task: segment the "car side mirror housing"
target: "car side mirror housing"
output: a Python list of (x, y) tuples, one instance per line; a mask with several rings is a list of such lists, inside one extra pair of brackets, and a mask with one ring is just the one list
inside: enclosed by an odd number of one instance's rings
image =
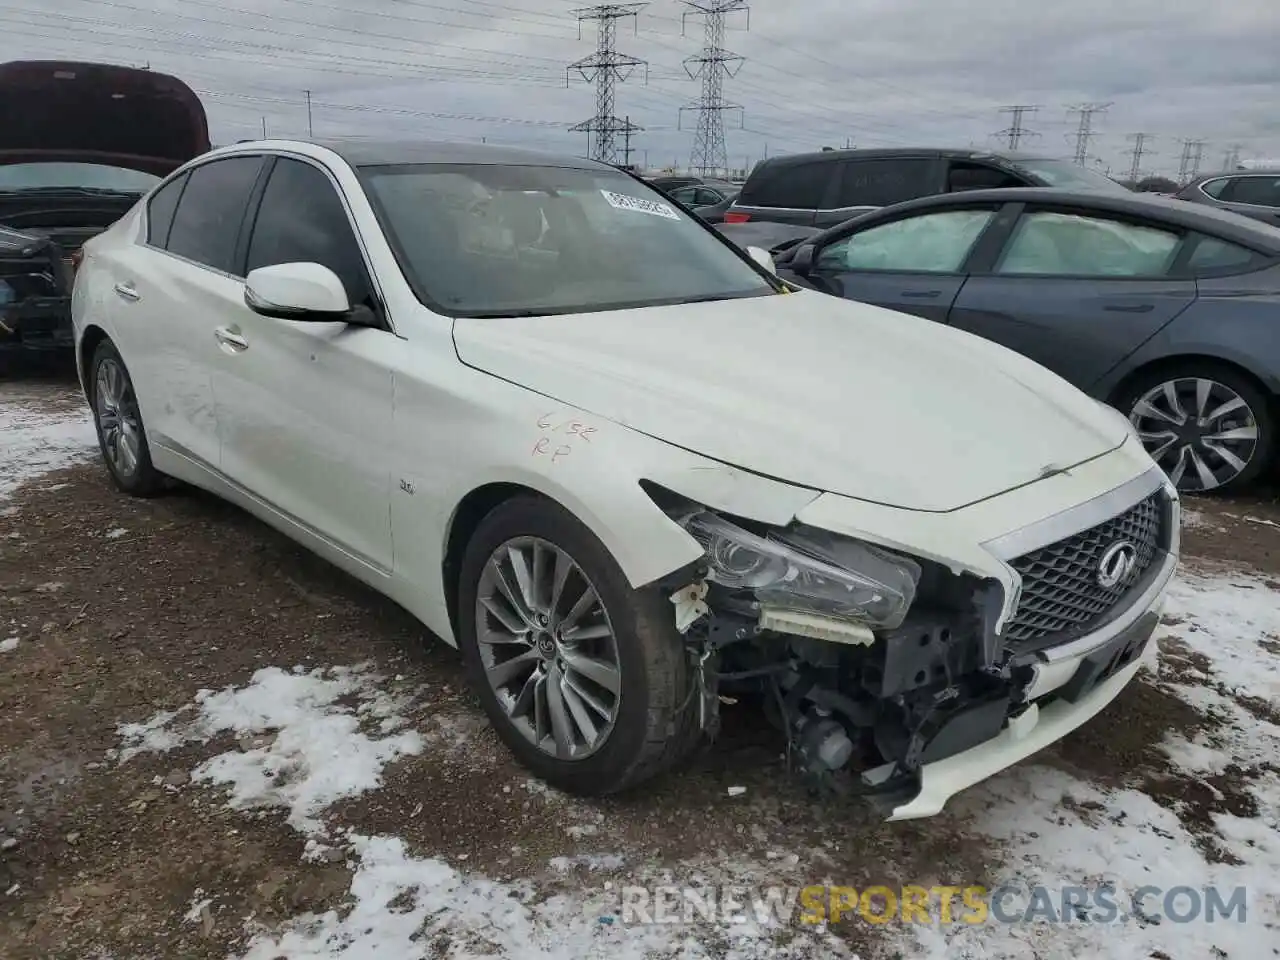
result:
[(766, 250), (757, 246), (748, 246), (745, 251), (751, 259), (774, 275), (778, 274), (775, 262), (771, 254)]
[(813, 271), (817, 257), (817, 247), (811, 243), (802, 243), (794, 250), (788, 263), (788, 267), (793, 273), (804, 276)]
[(309, 262), (294, 262), (265, 266), (250, 271), (245, 281), (244, 297), (246, 305), (257, 314), (273, 318), (306, 322), (348, 322), (352, 320), (352, 308), (343, 283), (333, 271), (321, 264)]

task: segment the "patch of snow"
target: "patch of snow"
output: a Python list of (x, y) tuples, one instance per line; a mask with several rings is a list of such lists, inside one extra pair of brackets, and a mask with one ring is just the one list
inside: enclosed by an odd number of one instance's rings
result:
[(213, 897), (200, 898), (205, 891), (201, 888), (197, 888), (192, 897), (187, 911), (183, 917), (184, 922), (191, 923), (201, 922), (205, 912), (213, 903)]
[(106, 539), (117, 539), (127, 534), (128, 530), (122, 527), (116, 527), (106, 532), (105, 535)]
[(616, 854), (585, 854), (573, 856), (560, 856), (551, 858), (548, 865), (552, 870), (562, 873), (581, 867), (593, 872), (600, 871), (612, 871), (620, 869), (625, 863), (625, 858)]
[(84, 405), (70, 410), (54, 402), (55, 397), (17, 385), (9, 385), (0, 390), (0, 437), (4, 437), (3, 452), (0, 456), (0, 499), (4, 499), (23, 482), (58, 468), (68, 466), (89, 458), (96, 448), (97, 439), (90, 413)]
[[(1202, 732), (1193, 739), (1174, 734), (1163, 748), (1175, 766), (1213, 791), (1202, 778), (1237, 766), (1255, 770), (1250, 789), (1260, 815), (1247, 819), (1220, 811), (1212, 823), (1222, 847), (1239, 862), (1226, 864), (1207, 857), (1175, 812), (1139, 790), (1106, 788), (1033, 763), (1025, 763), (1000, 774), (956, 799), (952, 813), (1004, 847), (992, 857), (1003, 865), (986, 885), (1009, 884), (1006, 913), (1028, 909), (1034, 885), (1047, 888), (1051, 905), (1063, 915), (1063, 888), (1111, 885), (1121, 921), (985, 923), (920, 926), (901, 938), (913, 942), (911, 955), (934, 960), (1074, 960), (1081, 957), (1138, 960), (1161, 956), (1258, 957), (1259, 939), (1273, 940), (1280, 923), (1280, 734), (1279, 727), (1256, 718), (1229, 695), (1235, 693), (1275, 701), (1280, 694), (1280, 659), (1259, 641), (1280, 636), (1280, 595), (1261, 579), (1247, 574), (1210, 575), (1183, 571), (1171, 589), (1166, 609), (1171, 621), (1165, 633), (1207, 659), (1212, 676), (1205, 681), (1222, 684), (1226, 694), (1206, 685), (1173, 684), (1168, 688), (1201, 711), (1209, 711), (1225, 724), (1208, 739)], [(1203, 899), (1210, 887), (1227, 903), (1238, 888), (1246, 889), (1247, 916), (1175, 922), (1161, 910), (1164, 891), (1190, 886)], [(1162, 889), (1144, 899), (1146, 918), (1133, 909), (1133, 895), (1145, 885)], [(1099, 903), (1094, 899), (1085, 912), (1098, 917)]]
[[(379, 787), (383, 768), (400, 757), (420, 753), (425, 743), (416, 731), (400, 729), (406, 723), (396, 710), (408, 706), (408, 699), (391, 697), (378, 688), (382, 678), (359, 667), (292, 673), (276, 668), (259, 669), (245, 687), (199, 692), (189, 718), (177, 724), (178, 712), (165, 712), (142, 724), (125, 725), (118, 728), (124, 743), (120, 763), (142, 752), (164, 752), (189, 742), (207, 742), (217, 735), (229, 733), (241, 738), (240, 748), (223, 752), (199, 764), (192, 772), (192, 780), (230, 788), (229, 807), (240, 809), (283, 807), (289, 811), (288, 823), (308, 836), (324, 833), (319, 815), (334, 803)], [(363, 730), (365, 718), (375, 722), (383, 736), (373, 736)], [(342, 701), (353, 698), (358, 702), (353, 707)]]
[(716, 932), (730, 947), (726, 950), (710, 950), (683, 924), (622, 925), (613, 923), (613, 897), (603, 893), (541, 897), (530, 883), (506, 884), (460, 873), (439, 859), (413, 857), (399, 837), (350, 835), (347, 839), (359, 860), (350, 887), (351, 908), (345, 915), (334, 911), (297, 917), (278, 930), (255, 929), (240, 960), (350, 960), (357, 957), (426, 960), (441, 943), (448, 957), (494, 956), (510, 960), (644, 960), (657, 956), (696, 959), (720, 954), (740, 960), (763, 960), (767, 958), (850, 957), (844, 945), (821, 930), (785, 930), (749, 922)]
[(0, 653), (7, 653), (16, 650), (19, 645), (19, 637), (13, 636), (0, 641)]
[(1247, 522), (1274, 527), (1280, 527), (1280, 524), (1268, 519), (1245, 516), (1244, 518)]

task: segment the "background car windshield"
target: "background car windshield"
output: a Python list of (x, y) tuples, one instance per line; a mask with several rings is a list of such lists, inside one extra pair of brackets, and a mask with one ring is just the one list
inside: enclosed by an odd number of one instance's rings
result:
[(144, 194), (162, 178), (141, 171), (99, 164), (76, 162), (40, 162), (0, 165), (0, 190), (16, 190), (61, 187), (101, 189)]
[(1064, 161), (1035, 159), (1037, 160), (1017, 160), (1017, 166), (1029, 173), (1041, 179), (1050, 186), (1109, 192), (1130, 193), (1127, 188), (1106, 176), (1072, 162)]
[(430, 164), (366, 168), (362, 173), (378, 216), (415, 291), (422, 300), (456, 316), (569, 313), (770, 294), (775, 290), (754, 268), (659, 193), (621, 174), (605, 170), (528, 166)]

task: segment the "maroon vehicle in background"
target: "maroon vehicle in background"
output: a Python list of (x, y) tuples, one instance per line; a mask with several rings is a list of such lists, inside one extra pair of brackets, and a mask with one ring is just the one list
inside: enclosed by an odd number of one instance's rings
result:
[(105, 64), (62, 61), (16, 61), (0, 64), (0, 352), (17, 349), (42, 351), (70, 349), (72, 341), (69, 307), (75, 259), (82, 244), (114, 223), (162, 178), (188, 160), (210, 149), (207, 117), (197, 94), (178, 78), (150, 70)]

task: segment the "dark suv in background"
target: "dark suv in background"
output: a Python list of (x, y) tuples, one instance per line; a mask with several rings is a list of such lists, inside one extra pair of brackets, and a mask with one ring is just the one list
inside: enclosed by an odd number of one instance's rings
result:
[(1204, 175), (1194, 180), (1175, 195), (1179, 199), (1219, 207), (1276, 226), (1280, 226), (1280, 169), (1265, 170), (1235, 171)]
[(1127, 188), (1099, 173), (1064, 160), (1007, 152), (912, 148), (843, 150), (785, 156), (764, 160), (755, 167), (724, 219), (729, 224), (760, 220), (823, 228), (835, 225), (870, 210), (922, 197), (965, 190), (1013, 187), (1048, 186), (1127, 194)]

